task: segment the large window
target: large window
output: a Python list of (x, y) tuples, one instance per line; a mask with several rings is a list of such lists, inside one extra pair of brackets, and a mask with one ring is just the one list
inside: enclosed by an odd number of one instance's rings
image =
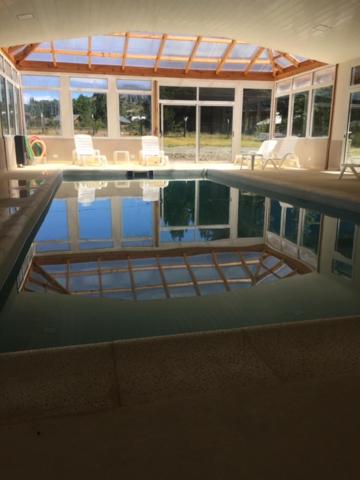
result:
[(60, 118), (60, 81), (59, 77), (35, 75), (25, 75), (22, 77), (23, 91), (23, 96), (25, 115), (26, 130), (28, 134), (57, 135), (61, 135)]
[(117, 80), (117, 87), (119, 91), (120, 125), (120, 135), (139, 136), (151, 134), (151, 89), (152, 85), (151, 81), (145, 80)]
[(292, 136), (305, 137), (306, 135), (307, 120), (307, 116), (308, 102), (309, 92), (305, 91), (307, 92), (303, 92), (295, 94), (293, 98), (293, 107), (292, 130)]
[(9, 134), (8, 114), (7, 110), (6, 93), (6, 83), (5, 78), (4, 78), (0, 76), (0, 125), (2, 129), (3, 134)]
[(319, 137), (328, 136), (329, 130), (330, 117), (332, 97), (332, 87), (319, 88), (315, 90), (313, 94), (313, 112), (312, 135), (314, 137)]
[(94, 78), (80, 77), (82, 78), (70, 78), (70, 86), (72, 90), (73, 115), (74, 125), (74, 132), (88, 134), (94, 136), (107, 136), (107, 94), (103, 91), (107, 89), (107, 80)]
[(285, 137), (287, 134), (288, 119), (289, 103), (289, 95), (286, 96), (278, 97), (276, 101), (275, 113), (275, 137)]
[(271, 90), (244, 89), (243, 94), (242, 128), (241, 144), (242, 148), (247, 148), (251, 149), (258, 148), (261, 144), (261, 142), (269, 138), (270, 115), (271, 109)]

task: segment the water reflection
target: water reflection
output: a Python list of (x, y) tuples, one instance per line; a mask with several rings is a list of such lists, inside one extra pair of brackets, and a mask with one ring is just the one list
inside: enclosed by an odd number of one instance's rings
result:
[(35, 244), (37, 253), (58, 252), (74, 252), (100, 250), (115, 250), (139, 248), (202, 245), (231, 246), (245, 246), (265, 244), (325, 272), (352, 277), (358, 244), (357, 226), (353, 223), (326, 216), (317, 211), (297, 207), (260, 194), (234, 188), (204, 180), (183, 180), (179, 181), (147, 180), (143, 181), (94, 182), (80, 183), (64, 182), (58, 191), (45, 220), (36, 237)]

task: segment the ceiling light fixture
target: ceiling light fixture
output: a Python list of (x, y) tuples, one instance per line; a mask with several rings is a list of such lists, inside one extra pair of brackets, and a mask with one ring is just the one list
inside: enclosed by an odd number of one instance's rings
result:
[(34, 18), (34, 15), (31, 13), (22, 13), (24, 14), (20, 14), (16, 15), (17, 19), (20, 21), (30, 20)]

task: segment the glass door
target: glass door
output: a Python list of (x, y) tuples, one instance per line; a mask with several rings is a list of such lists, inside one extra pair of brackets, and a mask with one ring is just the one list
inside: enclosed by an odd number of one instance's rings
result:
[(346, 155), (345, 162), (349, 163), (353, 162), (356, 157), (356, 161), (360, 161), (360, 92), (355, 92), (351, 94), (350, 98), (349, 119), (348, 123), (347, 140), (346, 150), (345, 155)]
[(163, 143), (163, 148), (169, 160), (182, 161), (196, 161), (196, 107), (194, 106), (167, 104), (162, 104), (161, 109), (161, 119)]
[(200, 118), (199, 153), (199, 161), (208, 161), (227, 162), (232, 160), (232, 136), (233, 106), (200, 106)]

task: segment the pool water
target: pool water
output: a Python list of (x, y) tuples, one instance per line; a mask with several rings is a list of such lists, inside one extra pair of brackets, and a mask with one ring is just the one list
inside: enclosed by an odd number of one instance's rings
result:
[(146, 180), (140, 181), (63, 182), (56, 195), (34, 241), (35, 258), (30, 272), (22, 286), (23, 290), (29, 292), (54, 293), (137, 301), (218, 294), (288, 279), (292, 276), (318, 270), (352, 279), (358, 242), (357, 227), (355, 223), (327, 216), (318, 211), (301, 208), (258, 193), (205, 180)]

